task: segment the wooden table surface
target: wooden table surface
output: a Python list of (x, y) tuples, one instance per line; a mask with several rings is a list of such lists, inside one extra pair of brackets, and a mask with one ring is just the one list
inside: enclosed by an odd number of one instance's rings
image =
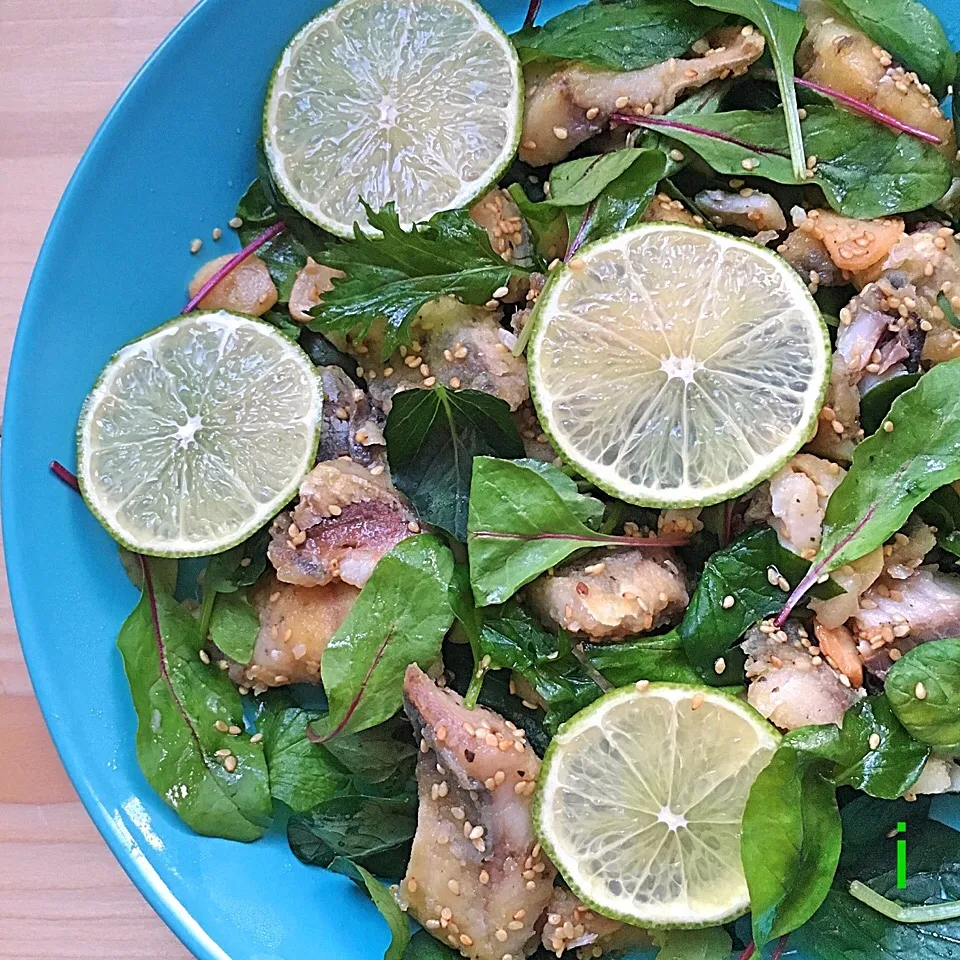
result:
[[(84, 149), (117, 96), (149, 54), (192, 5), (191, 0), (0, 0), (0, 288), (0, 383), (5, 388), (11, 346), (22, 301), (37, 252), (61, 194)], [(0, 958), (8, 960), (187, 960), (191, 956), (137, 892), (88, 818), (65, 775), (34, 699), (17, 637), (4, 575), (0, 584)]]

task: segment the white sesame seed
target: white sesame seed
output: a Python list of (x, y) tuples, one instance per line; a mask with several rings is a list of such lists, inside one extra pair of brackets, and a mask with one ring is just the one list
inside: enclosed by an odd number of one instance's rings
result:
[(222, 232), (221, 228), (217, 227), (212, 230), (212, 239), (215, 241), (219, 241), (222, 236)]
[(915, 687), (914, 694), (915, 692), (915, 697), (919, 700), (924, 700), (927, 695), (927, 691), (925, 686), (923, 682), (918, 682)]
[(881, 736), (877, 733), (872, 733), (869, 738), (869, 746), (871, 750), (875, 750), (879, 747), (881, 740)]
[(714, 666), (714, 670), (717, 675), (722, 675), (726, 668), (726, 663), (724, 658), (720, 657), (715, 661)]
[(731, 595), (727, 595), (722, 601), (722, 605), (723, 609), (729, 609), (733, 607), (735, 603), (735, 597)]
[(263, 741), (263, 732), (256, 732), (250, 739), (250, 743), (254, 744)]
[(243, 221), (239, 216), (235, 216), (228, 222), (228, 226), (232, 229), (236, 230), (243, 226)]
[(202, 247), (203, 241), (198, 238), (194, 238), (191, 242), (190, 246), (190, 250), (191, 254), (195, 254), (199, 252)]
[(644, 679), (642, 680), (638, 680), (635, 685), (635, 690), (639, 692), (644, 692), (649, 688), (650, 684), (649, 680)]
[(456, 896), (460, 896), (460, 888), (459, 884), (455, 879), (449, 880), (447, 885), (449, 890)]

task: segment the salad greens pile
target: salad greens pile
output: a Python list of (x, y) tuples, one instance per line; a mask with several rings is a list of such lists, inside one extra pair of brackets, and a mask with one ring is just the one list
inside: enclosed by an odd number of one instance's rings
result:
[[(404, 539), (383, 556), (323, 652), (319, 689), (295, 686), (256, 697), (230, 679), (231, 668), (251, 662), (261, 626), (250, 592), (268, 569), (269, 529), (208, 560), (195, 585), (176, 562), (128, 554), (125, 562), (142, 595), (117, 639), (138, 715), (137, 755), (148, 781), (190, 827), (203, 835), (253, 842), (275, 824), (301, 862), (344, 873), (373, 899), (393, 933), (386, 960), (451, 957), (454, 952), (422, 931), (411, 937), (406, 917), (381, 882), (403, 875), (417, 824), (416, 742), (400, 707), (406, 666), (445, 667), (444, 683), (515, 722), (540, 755), (562, 724), (611, 689), (645, 680), (716, 686), (738, 696), (748, 681), (741, 641), (758, 623), (779, 629), (790, 615), (811, 622), (807, 603), (844, 593), (831, 575), (889, 542), (915, 513), (937, 527), (936, 561), (947, 569), (960, 553), (960, 407), (960, 358), (890, 379), (863, 393), (863, 438), (827, 506), (820, 549), (808, 560), (785, 547), (774, 529), (745, 522), (742, 499), (706, 509), (702, 532), (656, 536), (657, 514), (602, 493), (564, 463), (529, 459), (508, 403), (482, 391), (436, 385), (395, 395), (384, 428), (390, 477), (430, 531)], [(570, 61), (605, 70), (634, 71), (683, 56), (707, 31), (730, 23), (762, 32), (772, 67), (713, 82), (663, 115), (615, 114), (623, 142), (602, 155), (581, 152), (545, 171), (516, 163), (502, 181), (531, 234), (525, 255), (507, 263), (466, 209), (444, 211), (407, 231), (392, 204), (365, 210), (374, 234), (334, 239), (286, 204), (265, 162), (236, 209), (244, 244), (280, 222), (286, 227), (258, 251), (277, 287), (280, 305), (262, 317), (302, 345), (317, 366), (335, 365), (362, 387), (356, 361), (343, 352), (343, 336), (383, 323), (383, 357), (410, 343), (412, 322), (425, 303), (450, 295), (476, 307), (593, 241), (639, 223), (660, 191), (699, 217), (694, 195), (734, 177), (806, 207), (828, 206), (844, 217), (930, 219), (960, 170), (924, 138), (798, 87), (794, 73), (805, 17), (770, 0), (591, 0), (511, 38), (525, 67), (537, 70)], [(791, 729), (753, 785), (743, 820), (741, 854), (752, 906), (752, 924), (655, 933), (659, 960), (712, 960), (795, 933), (798, 946), (823, 959), (960, 957), (960, 835), (930, 816), (929, 803), (910, 794), (932, 756), (960, 756), (960, 638), (923, 642), (902, 655), (837, 724)], [(673, 546), (697, 587), (676, 627), (606, 645), (548, 627), (525, 606), (524, 586), (591, 549)], [(957, 74), (957, 60), (937, 19), (916, 0), (829, 0), (829, 5), (943, 97)], [(308, 259), (343, 272), (301, 327), (282, 309)], [(909, 819), (908, 885), (897, 888), (891, 830)], [(948, 296), (940, 310), (958, 326)]]

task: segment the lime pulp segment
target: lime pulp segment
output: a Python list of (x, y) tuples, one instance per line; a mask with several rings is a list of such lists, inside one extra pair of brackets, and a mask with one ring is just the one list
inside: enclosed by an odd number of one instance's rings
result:
[(78, 455), (80, 487), (90, 507), (116, 540), (129, 548), (149, 555), (196, 556), (217, 553), (239, 542), (261, 527), (292, 497), (315, 455), (321, 422), (322, 390), (314, 366), (301, 349), (264, 322), (222, 311), (179, 317), (120, 350), (111, 360), (84, 405), (80, 422)]
[(747, 911), (749, 898), (739, 853), (741, 819), (751, 784), (777, 748), (777, 734), (752, 708), (724, 694), (689, 686), (651, 684), (643, 693), (631, 687), (609, 693), (565, 724), (548, 749), (536, 804), (537, 834), (569, 886), (590, 906), (602, 914), (643, 926), (658, 927), (709, 926), (727, 921)]
[(605, 490), (630, 502), (654, 506), (693, 506), (719, 502), (751, 488), (774, 472), (800, 448), (814, 430), (829, 376), (829, 337), (816, 306), (800, 277), (776, 254), (747, 241), (678, 224), (648, 224), (601, 241), (581, 251), (568, 268), (559, 271), (539, 298), (529, 354), (533, 395), (542, 423), (562, 454)]
[(361, 198), (377, 211), (393, 201), (405, 227), (427, 219), (438, 211), (467, 205), (491, 186), (508, 166), (518, 146), (522, 117), (522, 80), (518, 58), (508, 38), (474, 0), (343, 0), (306, 25), (291, 41), (278, 63), (264, 109), (264, 144), (274, 176), (289, 201), (311, 220), (337, 235), (352, 236), (354, 222), (367, 223)]

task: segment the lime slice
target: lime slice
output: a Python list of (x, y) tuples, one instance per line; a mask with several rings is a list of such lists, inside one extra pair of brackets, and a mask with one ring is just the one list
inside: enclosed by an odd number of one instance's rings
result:
[(406, 228), (442, 210), (465, 206), (485, 192), (505, 171), (518, 147), (522, 122), (522, 77), (515, 49), (493, 20), (473, 0), (342, 0), (302, 28), (282, 54), (268, 92), (264, 114), (264, 147), (273, 175), (289, 202), (309, 219), (338, 236), (352, 237), (354, 222), (367, 225), (361, 197), (376, 211), (393, 201)]
[(529, 352), (532, 391), (541, 422), (561, 454), (606, 492), (632, 503), (659, 507), (691, 507), (719, 502), (748, 490), (780, 468), (814, 432), (829, 378), (829, 334), (803, 281), (780, 256), (757, 245), (719, 233), (671, 223), (646, 224), (588, 246), (553, 277), (539, 298)]
[(200, 556), (218, 553), (242, 541), (270, 520), (293, 496), (316, 454), (321, 421), (322, 387), (315, 368), (304, 352), (267, 323), (221, 311), (176, 318), (115, 353), (82, 407), (78, 436), (78, 474), (81, 490), (89, 507), (117, 541), (133, 551), (156, 556)]
[(612, 691), (563, 725), (546, 752), (534, 812), (537, 835), (565, 880), (587, 905), (604, 915), (646, 927), (692, 927), (716, 925), (739, 916), (749, 908), (749, 896), (741, 865), (739, 845), (742, 817), (750, 787), (777, 747), (778, 735), (751, 707), (712, 688), (652, 683), (642, 691), (632, 687)]

